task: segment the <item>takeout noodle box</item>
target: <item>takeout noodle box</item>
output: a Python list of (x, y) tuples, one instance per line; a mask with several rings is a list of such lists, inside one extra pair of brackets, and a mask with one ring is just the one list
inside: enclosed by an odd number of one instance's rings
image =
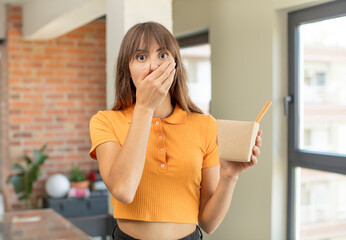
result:
[(255, 143), (256, 138), (259, 128), (259, 123), (255, 122), (244, 121), (224, 120), (217, 120), (218, 130), (218, 144), (219, 158), (230, 161), (241, 162), (249, 162), (252, 154), (252, 150)]

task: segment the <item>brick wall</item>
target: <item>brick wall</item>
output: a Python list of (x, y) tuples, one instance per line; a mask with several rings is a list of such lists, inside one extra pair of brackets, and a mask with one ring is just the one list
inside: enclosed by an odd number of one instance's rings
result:
[[(73, 165), (79, 165), (84, 172), (97, 169), (96, 161), (89, 159), (88, 152), (90, 147), (89, 128), (89, 120), (97, 111), (106, 108), (105, 86), (106, 82), (105, 61), (105, 19), (97, 20), (56, 39), (45, 41), (25, 41), (22, 36), (22, 13), (20, 7), (10, 6), (8, 10), (8, 35), (7, 40), (8, 60), (8, 101), (9, 113), (7, 117), (9, 124), (7, 139), (9, 146), (9, 159), (11, 163), (19, 161), (23, 156), (24, 152), (31, 153), (33, 148), (39, 148), (44, 144), (48, 145), (47, 151), (50, 157), (42, 167), (42, 174), (34, 187), (34, 198), (39, 198), (44, 192), (44, 184), (47, 177), (55, 173), (69, 173)], [(11, 193), (11, 209), (23, 208), (24, 204), (17, 201), (16, 195)]]

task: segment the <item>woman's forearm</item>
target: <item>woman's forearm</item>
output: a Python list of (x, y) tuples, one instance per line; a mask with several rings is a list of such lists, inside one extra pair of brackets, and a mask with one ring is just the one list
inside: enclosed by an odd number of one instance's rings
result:
[(237, 176), (233, 178), (227, 179), (221, 178), (216, 189), (214, 193), (207, 202), (201, 212), (199, 216), (199, 224), (204, 231), (209, 234), (213, 233), (221, 223), (227, 213), (230, 206), (233, 194), (238, 177)]
[(133, 115), (127, 136), (121, 149), (113, 163), (109, 172), (108, 181), (112, 187), (116, 195), (120, 196), (123, 202), (130, 203), (133, 199), (137, 190), (144, 168), (147, 146), (153, 114), (153, 110), (146, 108), (136, 106), (134, 110)]

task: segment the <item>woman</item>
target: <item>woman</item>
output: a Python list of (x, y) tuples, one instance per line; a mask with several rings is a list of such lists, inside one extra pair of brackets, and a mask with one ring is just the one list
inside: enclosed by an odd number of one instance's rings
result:
[(158, 23), (148, 22), (135, 25), (124, 36), (118, 57), (116, 75), (116, 101), (112, 110), (99, 112), (90, 120), (90, 131), (92, 143), (90, 155), (93, 159), (97, 159), (100, 173), (112, 197), (114, 216), (117, 220), (114, 239), (202, 239), (199, 227), (209, 234), (215, 231), (227, 213), (239, 174), (249, 167), (257, 163), (257, 157), (260, 153), (259, 148), (261, 144), (261, 131), (259, 131), (250, 163), (235, 163), (219, 159), (216, 140), (217, 128), (216, 120), (210, 116), (202, 114), (201, 110), (193, 104), (188, 96), (187, 79), (182, 63), (177, 42), (169, 31)]

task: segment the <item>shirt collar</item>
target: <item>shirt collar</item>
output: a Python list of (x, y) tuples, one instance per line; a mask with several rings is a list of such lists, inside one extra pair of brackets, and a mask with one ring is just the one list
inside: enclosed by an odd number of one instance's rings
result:
[[(167, 117), (168, 118), (161, 119), (161, 120), (170, 124), (181, 124), (185, 123), (187, 112), (182, 109), (178, 104), (176, 104), (172, 114)], [(133, 113), (134, 109), (134, 104), (133, 106), (123, 111), (128, 123), (131, 123)], [(159, 118), (154, 118), (153, 117), (152, 122), (154, 122)]]

